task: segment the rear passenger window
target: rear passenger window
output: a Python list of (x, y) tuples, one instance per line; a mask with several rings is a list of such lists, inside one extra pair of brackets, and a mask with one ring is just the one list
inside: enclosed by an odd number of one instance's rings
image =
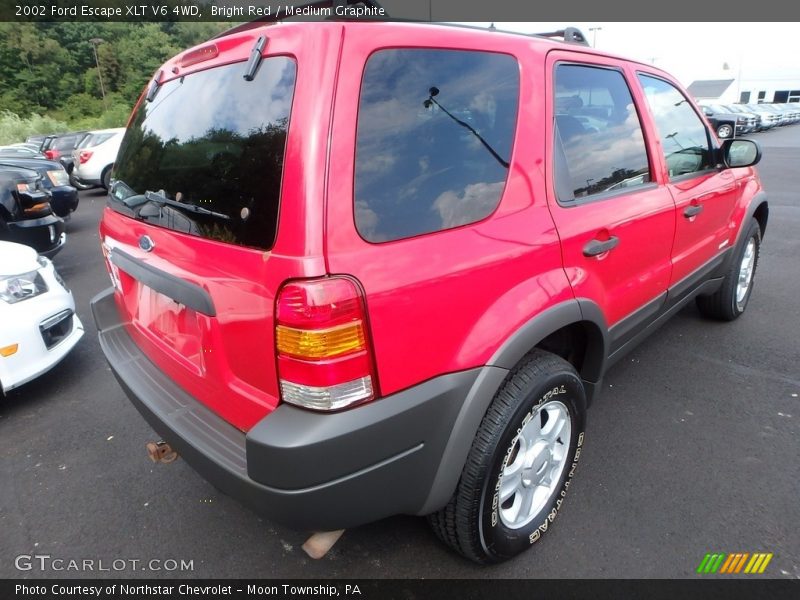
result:
[(644, 75), (639, 75), (646, 97), (660, 136), (670, 177), (677, 177), (705, 170), (713, 165), (712, 157), (707, 130), (700, 118), (695, 112), (686, 97), (672, 85), (664, 80)]
[(617, 70), (570, 64), (558, 64), (555, 71), (555, 176), (558, 199), (562, 202), (638, 186), (651, 181), (648, 158), (639, 119), (630, 91), (622, 74)]
[(360, 235), (369, 242), (384, 242), (452, 228), (481, 220), (493, 212), (499, 203), (506, 182), (518, 110), (519, 82), (518, 64), (512, 56), (482, 52), (423, 49), (393, 49), (376, 52), (368, 59), (363, 79), (359, 109), (355, 172), (355, 222)]

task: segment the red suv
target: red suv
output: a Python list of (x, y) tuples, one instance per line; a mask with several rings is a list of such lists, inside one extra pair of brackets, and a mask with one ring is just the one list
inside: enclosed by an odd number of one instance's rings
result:
[[(426, 515), (441, 540), (473, 561), (494, 562), (514, 556), (538, 540), (557, 516), (582, 452), (586, 408), (599, 391), (604, 370), (695, 297), (703, 313), (730, 321), (746, 309), (769, 209), (754, 165), (761, 155), (754, 141), (717, 139), (698, 107), (674, 79), (652, 66), (604, 54), (577, 42), (452, 26), (339, 20), (317, 23), (245, 24), (164, 64), (136, 106), (120, 150), (100, 232), (113, 286), (92, 301), (102, 348), (122, 387), (151, 426), (213, 485), (290, 527), (320, 531), (351, 527), (399, 513)], [(580, 32), (565, 30), (565, 40), (581, 42)]]

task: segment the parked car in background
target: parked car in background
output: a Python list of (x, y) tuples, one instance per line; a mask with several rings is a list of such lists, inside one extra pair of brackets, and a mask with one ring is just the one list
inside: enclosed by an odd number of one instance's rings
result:
[(67, 355), (83, 336), (84, 330), (83, 325), (75, 312), (75, 304), (71, 293), (49, 259), (39, 255), (32, 247), (0, 240), (0, 349), (0, 396), (18, 387), (51, 369)]
[(765, 131), (773, 128), (779, 125), (780, 121), (780, 117), (771, 111), (764, 109), (762, 105), (740, 104), (735, 104), (731, 105), (724, 105), (733, 111), (745, 111), (755, 115), (759, 120), (758, 131)]
[(762, 106), (767, 109), (780, 116), (781, 120), (780, 125), (789, 125), (795, 123), (797, 120), (797, 116), (796, 111), (789, 107), (779, 104), (763, 104)]
[[(734, 112), (718, 104), (700, 104), (701, 108), (706, 116), (712, 123), (715, 128), (717, 135), (722, 139), (731, 137), (734, 135), (740, 135), (756, 131), (758, 127), (758, 119), (754, 114), (746, 112)], [(731, 121), (733, 121), (733, 129), (731, 126)]]
[(21, 142), (19, 143), (11, 144), (10, 147), (13, 148), (26, 148), (32, 151), (39, 152), (42, 144), (25, 142)]
[(43, 255), (51, 257), (57, 253), (66, 241), (64, 221), (54, 213), (50, 204), (51, 194), (43, 189), (41, 177), (37, 171), (21, 167), (0, 165), (0, 240), (20, 243), (30, 246)]
[(49, 136), (42, 142), (41, 150), (47, 158), (55, 160), (65, 156), (71, 157), (73, 151), (82, 140), (88, 135), (88, 131), (78, 131), (57, 135)]
[(36, 146), (40, 148), (45, 139), (49, 137), (54, 134), (36, 134), (26, 138), (25, 143), (35, 144)]
[(0, 158), (6, 157), (9, 158), (46, 158), (43, 153), (38, 150), (30, 148), (29, 146), (18, 146), (0, 146)]
[(64, 167), (59, 161), (31, 158), (6, 158), (0, 157), (0, 165), (22, 167), (37, 171), (41, 177), (42, 187), (52, 195), (50, 203), (54, 213), (60, 217), (66, 219), (77, 209), (79, 202), (78, 192), (69, 182), (69, 176)]
[(800, 122), (800, 103), (780, 103), (775, 105), (783, 110), (787, 111), (790, 117), (791, 124), (794, 124)]
[(125, 128), (114, 128), (92, 132), (90, 136), (73, 151), (74, 168), (71, 174), (74, 181), (83, 186), (102, 186), (109, 190), (111, 172), (115, 162), (125, 130)]

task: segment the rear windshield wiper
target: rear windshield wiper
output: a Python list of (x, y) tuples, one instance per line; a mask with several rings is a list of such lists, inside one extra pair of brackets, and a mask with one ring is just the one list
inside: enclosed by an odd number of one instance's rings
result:
[(167, 198), (164, 194), (150, 191), (146, 191), (144, 195), (138, 195), (127, 198), (121, 201), (130, 208), (134, 208), (142, 203), (142, 197), (146, 203), (147, 201), (162, 207), (166, 205), (198, 214), (206, 215), (225, 220), (230, 220), (230, 216), (198, 206), (192, 204), (188, 204)]

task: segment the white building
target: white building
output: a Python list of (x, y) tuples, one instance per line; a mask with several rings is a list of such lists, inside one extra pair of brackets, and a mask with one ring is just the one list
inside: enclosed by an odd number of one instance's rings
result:
[(688, 91), (698, 100), (716, 101), (724, 104), (737, 103), (782, 103), (791, 102), (800, 103), (800, 69), (792, 68), (775, 69), (767, 66), (755, 66), (738, 73), (727, 69), (718, 74), (720, 78), (696, 79), (689, 84)]

